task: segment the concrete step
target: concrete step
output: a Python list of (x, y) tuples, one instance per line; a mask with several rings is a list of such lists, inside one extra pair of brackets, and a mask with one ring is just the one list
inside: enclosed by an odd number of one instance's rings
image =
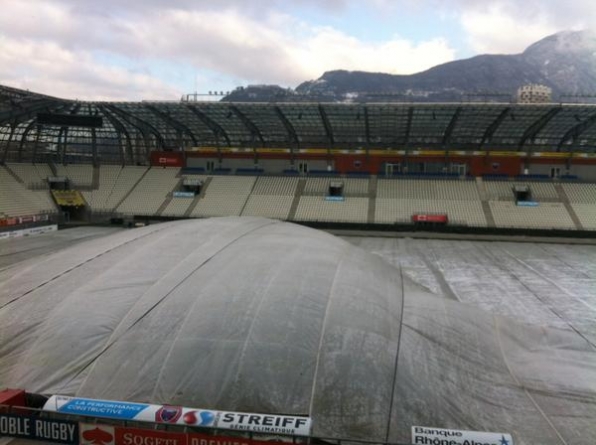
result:
[(208, 177), (203, 184), (201, 189), (201, 193), (195, 197), (190, 205), (184, 214), (184, 217), (190, 217), (192, 213), (198, 204), (201, 198), (203, 198), (212, 180), (212, 177)]
[(287, 220), (292, 221), (294, 220), (298, 205), (301, 197), (304, 191), (306, 184), (306, 179), (300, 179), (297, 186), (294, 197), (288, 216)]
[(376, 202), (377, 186), (378, 182), (377, 177), (378, 176), (374, 175), (369, 178), (369, 191), (368, 195), (369, 201), (368, 207), (367, 222), (369, 224), (374, 224), (375, 215), (376, 209)]
[(496, 226), (494, 218), (488, 201), (483, 200), (482, 203), (482, 207), (485, 217), (487, 221), (487, 227), (491, 228), (495, 228)]
[(561, 184), (559, 183), (554, 183), (555, 190), (556, 190), (560, 200), (564, 205), (572, 220), (577, 230), (584, 230), (583, 226), (571, 204)]

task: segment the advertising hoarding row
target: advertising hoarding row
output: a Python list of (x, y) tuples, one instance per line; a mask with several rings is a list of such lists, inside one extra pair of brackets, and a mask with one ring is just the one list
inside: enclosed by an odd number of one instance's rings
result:
[(195, 426), (257, 433), (308, 436), (311, 430), (311, 418), (299, 416), (286, 416), (263, 414), (234, 412), (189, 408), (177, 406), (147, 404), (60, 396), (51, 396), (44, 406), (44, 410), (68, 414), (126, 420), (132, 420), (163, 423), (187, 426)]

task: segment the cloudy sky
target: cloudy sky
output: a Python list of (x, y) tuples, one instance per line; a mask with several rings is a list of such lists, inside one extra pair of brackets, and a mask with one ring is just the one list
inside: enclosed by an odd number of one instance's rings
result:
[(317, 78), (327, 70), (340, 69), (373, 71), (403, 74), (418, 72), (438, 64), (483, 53), (516, 53), (543, 37), (565, 29), (593, 28), (596, 23), (595, 0), (407, 0), (18, 0), (0, 0), (0, 83), (60, 97), (97, 100), (179, 99), (183, 93), (231, 90), (237, 86), (253, 84), (276, 84), (293, 88), (303, 81)]

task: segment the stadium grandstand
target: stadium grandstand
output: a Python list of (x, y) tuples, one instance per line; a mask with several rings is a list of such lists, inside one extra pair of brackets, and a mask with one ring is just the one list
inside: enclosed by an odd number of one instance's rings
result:
[[(376, 227), (406, 225), (495, 230), (537, 230), (582, 233), (596, 230), (596, 106), (581, 104), (401, 104), (224, 103), (172, 102), (111, 103), (70, 101), (0, 86), (0, 147), (3, 225), (29, 215), (95, 221), (104, 219), (209, 217), (214, 216), (260, 216), (312, 224), (338, 224)], [(69, 189), (77, 198), (61, 203), (50, 189)]]
[[(30, 444), (32, 440), (69, 445), (264, 445), (269, 444), (590, 445), (596, 436), (596, 142), (596, 105), (580, 104), (513, 104), (113, 102), (72, 101), (0, 86), (0, 437), (0, 445)], [(559, 244), (537, 244), (528, 235), (552, 236)], [(419, 232), (432, 239), (413, 239), (402, 234)], [(74, 227), (56, 232), (57, 225)]]

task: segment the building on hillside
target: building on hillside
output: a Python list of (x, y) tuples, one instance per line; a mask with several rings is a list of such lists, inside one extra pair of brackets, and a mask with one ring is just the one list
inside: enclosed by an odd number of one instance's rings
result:
[(528, 84), (520, 87), (517, 92), (517, 99), (518, 103), (550, 103), (552, 100), (552, 89), (546, 86), (537, 84)]

